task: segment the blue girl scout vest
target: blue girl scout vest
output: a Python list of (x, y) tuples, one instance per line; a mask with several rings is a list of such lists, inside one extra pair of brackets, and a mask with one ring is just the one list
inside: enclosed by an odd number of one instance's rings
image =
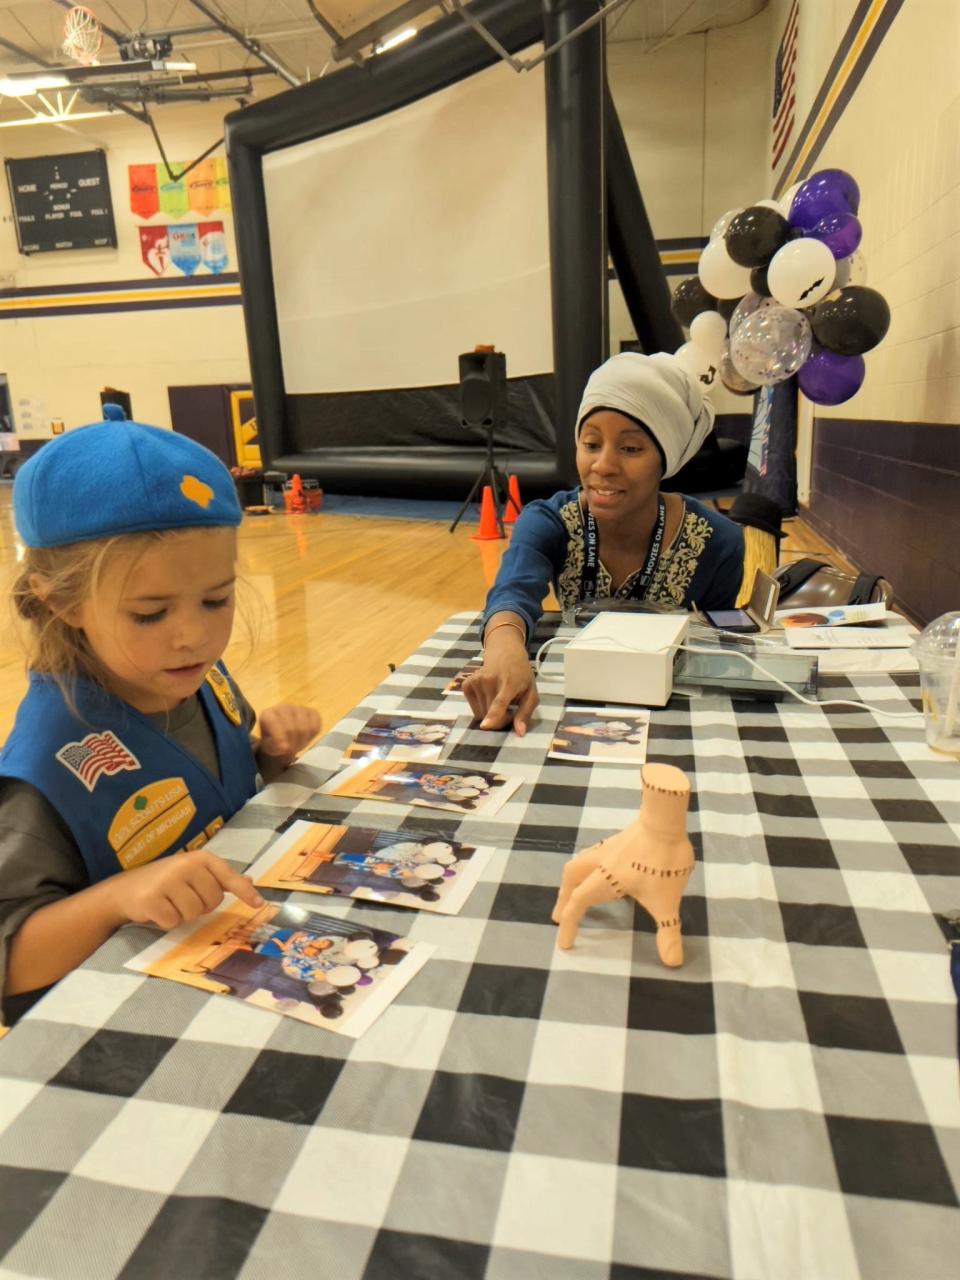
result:
[(213, 731), (222, 781), (205, 769), (196, 758), (135, 709), (86, 680), (78, 680), (75, 695), (79, 717), (71, 713), (55, 680), (31, 672), (28, 692), (19, 707), (14, 728), (0, 755), (0, 776), (23, 780), (40, 791), (68, 826), (87, 867), (91, 884), (169, 853), (201, 847), (257, 791), (257, 772), (253, 751), (227, 671), (218, 665), (211, 669), (197, 694)]

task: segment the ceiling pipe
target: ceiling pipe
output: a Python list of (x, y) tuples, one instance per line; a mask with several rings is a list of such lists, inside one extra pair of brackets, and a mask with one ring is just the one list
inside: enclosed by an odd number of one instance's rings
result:
[[(334, 50), (343, 44), (344, 38), (342, 34), (320, 11), (313, 0), (306, 1), (316, 21), (331, 40), (331, 51), (336, 58)], [(349, 55), (357, 66), (363, 67), (364, 61), (359, 53), (355, 52)]]
[(352, 58), (368, 45), (372, 45), (382, 37), (402, 27), (411, 20), (437, 5), (437, 0), (409, 0), (396, 9), (376, 20), (335, 44), (331, 50), (331, 56), (336, 61)]
[(226, 34), (230, 36), (245, 49), (272, 70), (292, 87), (299, 87), (301, 82), (284, 64), (255, 40), (246, 36), (223, 19), (202, 0), (190, 0), (191, 4), (196, 8), (216, 26)]

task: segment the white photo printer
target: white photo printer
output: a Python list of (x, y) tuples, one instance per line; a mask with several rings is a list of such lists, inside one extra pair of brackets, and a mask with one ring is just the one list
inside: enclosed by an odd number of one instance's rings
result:
[(688, 613), (646, 614), (602, 612), (576, 634), (564, 650), (565, 699), (656, 707), (664, 706), (672, 695), (673, 669), (678, 645), (684, 642), (690, 620)]

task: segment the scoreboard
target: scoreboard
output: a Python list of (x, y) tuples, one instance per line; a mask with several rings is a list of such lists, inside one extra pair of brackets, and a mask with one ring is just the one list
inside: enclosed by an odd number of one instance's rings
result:
[(69, 154), (5, 160), (20, 253), (27, 255), (42, 252), (117, 246), (117, 242), (105, 153), (101, 149)]

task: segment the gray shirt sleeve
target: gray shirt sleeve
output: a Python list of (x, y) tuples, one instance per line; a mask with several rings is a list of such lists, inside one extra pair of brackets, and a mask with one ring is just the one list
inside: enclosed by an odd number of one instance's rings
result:
[(86, 888), (89, 882), (84, 862), (68, 828), (52, 805), (30, 784), (16, 779), (2, 779), (0, 783), (0, 992), (4, 986), (9, 942), (26, 918), (40, 907)]

